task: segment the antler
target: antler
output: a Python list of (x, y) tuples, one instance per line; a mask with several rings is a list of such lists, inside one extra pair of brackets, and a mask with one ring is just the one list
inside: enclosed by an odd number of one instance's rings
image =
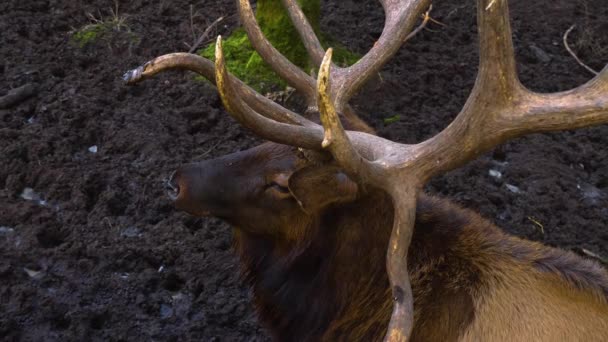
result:
[[(385, 12), (385, 23), (383, 31), (375, 45), (356, 63), (349, 67), (341, 68), (334, 66), (332, 85), (329, 92), (334, 100), (335, 107), (338, 112), (342, 112), (350, 99), (363, 85), (389, 61), (403, 44), (407, 40), (415, 34), (412, 30), (419, 14), (426, 8), (429, 8), (419, 28), (420, 30), (426, 24), (429, 18), (428, 13), (432, 7), (429, 7), (430, 0), (380, 0)], [(324, 55), (323, 49), (311, 26), (301, 10), (294, 0), (282, 0), (283, 3), (311, 58), (316, 65), (320, 64)]]
[[(394, 297), (393, 312), (386, 337), (390, 341), (404, 341), (410, 336), (413, 317), (413, 304), (407, 269), (407, 254), (414, 226), (416, 196), (422, 185), (432, 177), (457, 167), (505, 141), (525, 134), (597, 125), (608, 122), (608, 64), (599, 75), (587, 83), (570, 91), (548, 94), (539, 94), (526, 89), (518, 80), (511, 36), (507, 0), (477, 0), (477, 7), (480, 53), (479, 71), (475, 85), (463, 109), (452, 123), (440, 133), (424, 142), (415, 145), (387, 144), (376, 149), (386, 148), (384, 152), (376, 151), (377, 160), (361, 162), (361, 158), (340, 125), (335, 123), (335, 116), (330, 106), (319, 105), (326, 134), (336, 138), (331, 144), (326, 144), (335, 159), (350, 173), (365, 175), (366, 181), (383, 189), (392, 196), (395, 213), (392, 233), (387, 254), (387, 269)], [(329, 71), (323, 67), (319, 76), (320, 84), (329, 78)], [(319, 92), (324, 92), (323, 88), (319, 85)], [(331, 57), (330, 50), (325, 57)]]
[[(123, 75), (123, 78), (127, 84), (134, 84), (150, 78), (159, 73), (168, 70), (176, 69), (193, 71), (199, 74), (215, 84), (215, 68), (214, 63), (204, 58), (194, 54), (186, 53), (171, 53), (156, 58), (135, 69), (130, 70)], [(231, 76), (230, 80), (237, 84), (233, 87), (237, 90), (237, 96), (245, 101), (256, 111), (267, 117), (276, 121), (304, 126), (316, 126), (316, 124), (293, 112), (279, 105), (273, 101), (263, 96), (236, 78)]]
[[(226, 71), (220, 36), (216, 46), (216, 65), (198, 56), (186, 54), (172, 54), (160, 57), (124, 76), (132, 84), (166, 69), (179, 68), (192, 70), (215, 82), (225, 106), (235, 119), (262, 137), (280, 143), (318, 150), (327, 149), (348, 174), (362, 184), (370, 184), (385, 190), (392, 198), (395, 210), (393, 228), (387, 253), (387, 269), (394, 300), (393, 312), (386, 337), (390, 341), (404, 341), (409, 338), (413, 324), (413, 302), (407, 267), (407, 254), (413, 230), (417, 195), (424, 183), (431, 178), (461, 165), (507, 140), (526, 134), (597, 125), (608, 122), (608, 65), (591, 81), (570, 91), (548, 94), (539, 94), (526, 89), (518, 80), (511, 36), (507, 0), (477, 0), (480, 59), (479, 72), (473, 89), (462, 110), (451, 124), (434, 137), (415, 145), (401, 144), (362, 132), (344, 131), (337, 113), (350, 110), (347, 101), (373, 74), (379, 70), (411, 35), (416, 18), (429, 5), (430, 0), (381, 0), (386, 19), (384, 30), (376, 45), (358, 62), (350, 67), (340, 68), (331, 65), (331, 48), (325, 54), (309, 23), (293, 0), (282, 0), (300, 35), (312, 60), (321, 64), (315, 92), (314, 80), (294, 66), (274, 49), (263, 36), (255, 21), (248, 0), (238, 0), (240, 16), (252, 43), (269, 65), (311, 101), (316, 99), (323, 127), (313, 123), (259, 95)], [(427, 11), (422, 26), (429, 19)]]

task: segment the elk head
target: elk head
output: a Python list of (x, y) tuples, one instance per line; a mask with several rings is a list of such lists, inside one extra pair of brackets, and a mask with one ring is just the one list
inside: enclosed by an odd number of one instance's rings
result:
[(243, 230), (256, 235), (263, 235), (273, 240), (296, 243), (309, 233), (305, 228), (325, 209), (333, 205), (352, 201), (357, 198), (358, 187), (326, 154), (316, 153), (289, 146), (269, 142), (253, 148), (211, 160), (184, 165), (174, 172), (167, 183), (168, 191), (177, 208), (198, 216), (213, 216), (218, 217)]
[[(405, 341), (411, 333), (413, 304), (407, 269), (407, 254), (412, 234), (417, 196), (421, 188), (430, 178), (455, 168), (509, 139), (532, 133), (584, 127), (608, 122), (608, 67), (587, 83), (569, 91), (541, 95), (525, 88), (518, 80), (510, 27), (507, 0), (477, 0), (477, 16), (479, 36), (480, 65), (475, 85), (464, 107), (451, 124), (435, 136), (418, 144), (399, 144), (365, 132), (347, 131), (342, 126), (338, 113), (348, 116), (353, 111), (347, 104), (352, 95), (391, 58), (405, 41), (425, 24), (429, 17), (425, 13), (422, 25), (413, 30), (419, 16), (430, 5), (430, 0), (380, 0), (385, 12), (385, 27), (376, 44), (353, 66), (342, 68), (331, 64), (332, 49), (324, 51), (309, 24), (294, 0), (282, 0), (313, 62), (320, 66), (317, 83), (274, 49), (261, 33), (248, 0), (238, 0), (239, 14), (252, 44), (265, 61), (283, 78), (307, 99), (310, 107), (318, 108), (323, 126), (312, 122), (261, 96), (226, 71), (221, 38), (217, 40), (215, 64), (196, 55), (177, 53), (159, 57), (126, 74), (127, 81), (133, 83), (149, 77), (163, 70), (177, 68), (192, 70), (215, 82), (225, 106), (235, 119), (261, 137), (278, 143), (316, 151), (327, 151), (342, 171), (359, 186), (371, 186), (381, 189), (391, 196), (394, 208), (393, 229), (387, 252), (387, 270), (393, 294), (393, 311), (386, 338), (392, 341)], [(183, 193), (185, 179), (191, 179), (195, 169), (186, 167), (176, 182), (181, 192), (176, 199), (193, 196), (194, 202), (205, 203), (204, 195), (192, 184), (192, 190)], [(189, 211), (201, 214), (215, 209), (203, 206), (183, 206)], [(274, 184), (266, 178), (256, 177), (265, 185)], [(288, 184), (278, 192), (293, 192)], [(226, 200), (243, 200), (235, 197)]]

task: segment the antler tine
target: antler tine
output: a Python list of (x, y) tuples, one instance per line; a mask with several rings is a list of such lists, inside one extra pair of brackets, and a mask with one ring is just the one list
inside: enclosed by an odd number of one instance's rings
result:
[(430, 0), (382, 0), (381, 3), (384, 9), (385, 15), (385, 25), (382, 33), (375, 45), (356, 63), (349, 67), (335, 70), (333, 93), (337, 111), (342, 112), (344, 106), (354, 94), (357, 91), (368, 81), (370, 77), (379, 71), (390, 59), (398, 50), (407, 39), (419, 15), (424, 9), (429, 7)]
[(278, 75), (306, 97), (309, 103), (314, 103), (315, 99), (315, 85), (313, 79), (290, 61), (271, 45), (265, 37), (257, 23), (252, 9), (249, 0), (237, 0), (239, 14), (244, 28), (252, 45), (262, 58)]
[(477, 0), (477, 18), (479, 42), (479, 67), (475, 84), (462, 110), (450, 125), (434, 137), (420, 144), (427, 155), (420, 170), (426, 179), (461, 165), (495, 146), (505, 139), (504, 134), (510, 124), (504, 122), (501, 128), (499, 117), (513, 106), (515, 97), (524, 90), (517, 76), (513, 44), (512, 42), (507, 0)]
[(511, 36), (510, 20), (508, 6), (508, 0), (495, 0), (481, 1), (477, 0), (477, 13), (479, 48), (479, 69), (475, 86), (471, 94), (492, 97), (481, 101), (471, 95), (470, 99), (476, 100), (475, 105), (487, 101), (495, 102), (499, 100), (510, 102), (514, 93), (522, 87), (518, 79), (513, 44)]
[[(187, 53), (171, 53), (156, 58), (135, 69), (131, 70), (124, 74), (123, 78), (129, 84), (134, 84), (150, 78), (159, 73), (164, 71), (173, 69), (188, 70), (198, 73), (214, 84), (215, 84), (215, 66), (212, 62), (198, 55)], [(276, 121), (304, 126), (318, 126), (315, 123), (283, 107), (271, 100), (261, 95), (234, 76), (229, 76), (236, 90), (246, 103), (255, 111), (271, 119)]]
[(283, 5), (287, 10), (291, 20), (299, 35), (314, 65), (320, 65), (324, 57), (325, 52), (318, 38), (303, 12), (295, 0), (282, 0)]
[(544, 132), (585, 127), (601, 124), (608, 122), (608, 63), (600, 74), (585, 84), (569, 91), (550, 94), (535, 93), (527, 90), (521, 97), (525, 99), (508, 114), (513, 118), (504, 118), (518, 121), (510, 131), (509, 135), (516, 136), (536, 132)]
[(450, 125), (436, 136), (419, 145), (422, 151), (420, 173), (424, 179), (440, 174), (463, 164), (506, 140), (526, 134), (584, 127), (608, 122), (608, 66), (597, 76), (587, 83), (569, 91), (550, 94), (539, 94), (526, 89), (519, 81), (517, 76), (509, 21), (507, 0), (477, 0), (477, 6), (480, 48), (480, 67), (475, 85), (462, 111)]
[[(380, 162), (370, 161), (362, 157), (343, 128), (330, 97), (330, 73), (332, 49), (328, 49), (320, 67), (317, 84), (318, 98), (318, 105), (322, 123), (325, 131), (323, 143), (323, 147), (329, 149), (332, 155), (345, 172), (356, 179), (361, 185), (370, 184), (384, 188), (392, 197), (395, 210), (393, 228), (387, 253), (387, 269), (394, 300), (393, 311), (385, 341), (403, 341), (409, 337), (413, 324), (413, 297), (407, 267), (407, 255), (413, 231), (417, 193), (420, 188), (418, 181), (405, 173), (393, 172)], [(371, 141), (365, 142), (365, 136), (352, 136), (359, 145), (378, 146), (377, 141)], [(379, 155), (390, 154), (391, 145), (387, 145)], [(400, 145), (402, 149), (407, 147)]]
[(413, 232), (416, 214), (416, 204), (417, 196), (421, 186), (417, 179), (397, 177), (391, 180), (394, 183), (389, 192), (393, 202), (394, 211), (393, 226), (387, 252), (386, 266), (393, 297), (393, 309), (387, 332), (384, 340), (392, 342), (409, 341), (413, 325), (414, 310), (413, 305), (413, 297), (407, 265), (407, 258)]
[(311, 127), (307, 126), (296, 126), (275, 121), (267, 118), (257, 113), (253, 110), (241, 99), (236, 91), (231, 77), (226, 69), (221, 36), (218, 36), (215, 54), (215, 76), (217, 88), (223, 103), (227, 110), (239, 123), (255, 132), (260, 137), (280, 143), (314, 150), (320, 150), (323, 137), (323, 132), (320, 126)]
[(372, 164), (361, 156), (351, 142), (342, 125), (329, 94), (330, 84), (330, 72), (332, 53), (331, 47), (327, 51), (322, 61), (319, 72), (317, 83), (317, 94), (320, 117), (324, 130), (324, 138), (322, 143), (322, 147), (329, 150), (333, 156), (340, 165), (348, 174), (362, 181), (361, 183), (367, 183), (369, 176), (376, 173), (370, 172)]

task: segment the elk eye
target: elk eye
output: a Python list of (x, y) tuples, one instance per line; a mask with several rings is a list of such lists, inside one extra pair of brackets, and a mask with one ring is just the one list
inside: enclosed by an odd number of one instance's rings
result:
[(292, 196), (291, 192), (288, 187), (289, 180), (290, 174), (286, 172), (280, 172), (270, 175), (266, 180), (266, 186), (265, 191), (272, 196), (282, 199), (287, 198)]
[(286, 187), (279, 184), (275, 182), (272, 182), (267, 185), (267, 189), (266, 190), (270, 192), (274, 195), (283, 198), (289, 197), (292, 195), (291, 194), (290, 190)]
[(290, 193), (289, 189), (286, 187), (282, 186), (279, 184), (275, 182), (271, 182), (269, 186), (272, 189), (282, 193)]

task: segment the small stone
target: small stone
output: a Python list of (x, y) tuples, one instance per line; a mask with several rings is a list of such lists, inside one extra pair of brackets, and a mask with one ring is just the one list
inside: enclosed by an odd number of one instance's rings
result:
[(140, 230), (137, 227), (131, 226), (121, 231), (120, 235), (122, 236), (129, 237), (138, 237), (142, 235)]
[(40, 199), (40, 196), (31, 188), (28, 187), (24, 188), (20, 196), (22, 198), (26, 200), (36, 200), (36, 201)]
[(4, 226), (0, 226), (0, 234), (6, 234), (14, 232), (14, 229), (10, 227)]
[(604, 195), (601, 190), (594, 186), (589, 184), (577, 184), (577, 188), (582, 192), (584, 198), (597, 199), (604, 197)]
[(160, 316), (162, 319), (166, 319), (172, 317), (173, 315), (173, 308), (169, 305), (165, 304), (161, 304), (160, 309)]
[(94, 146), (90, 146), (88, 149), (88, 151), (92, 153), (96, 153), (98, 152), (98, 148), (97, 145), (92, 145)]
[(500, 171), (492, 169), (490, 169), (488, 173), (491, 176), (495, 178), (500, 179), (502, 178), (502, 173)]
[(42, 278), (44, 274), (42, 271), (38, 271), (32, 270), (28, 268), (23, 268), (23, 269), (28, 276), (33, 279), (38, 279)]
[(584, 184), (577, 184), (577, 188), (581, 191), (583, 199), (586, 204), (593, 205), (598, 205), (602, 203), (602, 199), (606, 197), (606, 194), (604, 193), (598, 188), (590, 184), (582, 183)]
[(512, 192), (515, 193), (520, 193), (521, 191), (517, 186), (509, 184), (506, 184), (507, 189)]

